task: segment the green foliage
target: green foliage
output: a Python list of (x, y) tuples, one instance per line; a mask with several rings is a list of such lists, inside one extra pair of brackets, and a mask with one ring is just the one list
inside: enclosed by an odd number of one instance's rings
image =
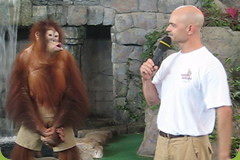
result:
[(157, 41), (160, 37), (160, 35), (158, 31), (153, 31), (155, 32), (150, 33), (145, 36), (146, 40), (145, 47), (146, 45), (146, 49), (145, 51), (142, 55), (142, 57), (144, 61), (148, 59), (148, 58), (152, 58), (153, 56), (153, 52), (156, 48), (158, 46), (155, 46), (155, 45)]
[(240, 31), (240, 22), (238, 19), (239, 13), (238, 9), (237, 9), (230, 7), (225, 9), (225, 11), (228, 13), (223, 13), (217, 6), (214, 2), (214, 0), (203, 0), (203, 4), (201, 9), (205, 17), (205, 21), (204, 26), (212, 26), (225, 27), (229, 27), (234, 31)]
[(232, 137), (231, 152), (230, 151), (231, 158), (235, 158), (237, 155), (239, 151), (240, 142), (240, 138)]
[[(228, 70), (228, 79), (230, 90), (231, 97), (232, 101), (233, 113), (233, 121), (237, 122), (234, 124), (240, 124), (238, 123), (240, 120), (239, 106), (240, 96), (240, 66), (236, 66), (231, 68)], [(232, 137), (231, 152), (231, 158), (234, 158), (238, 153), (240, 145), (240, 137)], [(228, 61), (230, 61), (229, 63), (231, 62), (230, 58)], [(240, 128), (239, 125), (238, 128)]]
[[(122, 110), (123, 112), (127, 113), (127, 114), (129, 118), (132, 122), (136, 122), (143, 117), (144, 117), (144, 107), (142, 105), (136, 108), (135, 111), (132, 111), (128, 102), (127, 101), (124, 105), (120, 105), (116, 106), (118, 110)], [(132, 80), (135, 86), (141, 88), (141, 87), (139, 80), (141, 76), (140, 75), (133, 72), (128, 69), (126, 72), (127, 78), (127, 80)], [(126, 63), (128, 67), (130, 65), (130, 61), (133, 60), (129, 58), (127, 63)], [(127, 90), (129, 89), (128, 87)]]
[(216, 3), (215, 5), (214, 0), (203, 0), (203, 2), (202, 7), (205, 8), (209, 8), (216, 7)]
[(233, 114), (233, 120), (237, 121), (240, 120), (239, 106), (240, 96), (240, 66), (234, 66), (232, 60), (230, 58), (226, 58), (225, 63), (225, 65), (230, 65), (231, 67), (227, 70), (228, 80), (230, 92), (231, 100), (232, 100)]
[(216, 125), (213, 131), (209, 136), (210, 142), (212, 142), (216, 141), (217, 138), (217, 134)]
[(145, 61), (149, 58), (152, 58), (153, 57), (153, 53), (157, 46), (155, 44), (157, 43), (158, 39), (159, 39), (165, 35), (167, 35), (167, 32), (165, 31), (166, 29), (166, 27), (163, 27), (161, 32), (157, 31), (155, 31), (146, 35), (145, 37), (146, 39), (145, 48), (146, 46), (145, 53), (144, 51), (142, 55), (143, 61)]
[(128, 108), (127, 109), (127, 105), (118, 105), (117, 107), (118, 109), (123, 111), (126, 112), (127, 112), (128, 116), (131, 120), (135, 122), (138, 121), (139, 117), (139, 115), (135, 114)]
[[(231, 99), (234, 101), (239, 101), (240, 99), (240, 66), (234, 66), (236, 67), (231, 67), (228, 71), (228, 80), (230, 87)], [(226, 61), (228, 62), (226, 63), (231, 63), (231, 59), (228, 58)]]

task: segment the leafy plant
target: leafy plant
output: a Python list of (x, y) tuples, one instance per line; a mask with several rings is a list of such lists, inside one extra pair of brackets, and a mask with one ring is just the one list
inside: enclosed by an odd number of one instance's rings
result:
[[(230, 90), (230, 94), (232, 102), (233, 114), (233, 121), (239, 121), (240, 119), (239, 107), (239, 103), (238, 103), (240, 99), (240, 66), (236, 66), (232, 67), (229, 67), (231, 68), (227, 70), (228, 77), (228, 81)], [(231, 158), (233, 158), (238, 154), (240, 143), (240, 137), (232, 137), (231, 150), (230, 155), (231, 153)], [(225, 64), (228, 65), (232, 65), (232, 60), (229, 58), (228, 57), (225, 61)]]
[(238, 8), (228, 7), (230, 8), (225, 8), (226, 13), (223, 13), (217, 6), (214, 2), (214, 0), (203, 0), (203, 3), (202, 8), (200, 8), (203, 13), (205, 17), (205, 21), (204, 26), (214, 26), (225, 27), (229, 27), (233, 30), (236, 31), (240, 31), (240, 27), (239, 14)]
[(117, 107), (118, 109), (123, 111), (127, 113), (127, 114), (131, 121), (132, 120), (133, 122), (137, 122), (139, 118), (139, 115), (136, 114), (131, 111), (127, 106), (128, 105), (118, 105)]
[(239, 151), (240, 142), (240, 138), (232, 137), (231, 152), (230, 151), (231, 158), (232, 158), (236, 157)]
[(229, 74), (230, 78), (229, 80), (230, 86), (231, 96), (232, 100), (237, 101), (239, 101), (240, 99), (240, 66), (235, 66), (237, 67), (234, 67), (229, 70)]
[[(137, 108), (133, 111), (131, 108), (131, 104), (130, 106), (129, 101), (125, 101), (125, 104), (121, 105), (116, 105), (117, 109), (122, 111), (128, 115), (130, 121), (132, 122), (136, 122), (140, 120), (144, 117), (144, 109), (142, 105), (138, 107), (135, 107)], [(141, 85), (139, 80), (141, 76), (132, 71), (128, 69), (126, 72), (127, 77), (126, 79), (127, 81), (132, 80), (134, 85), (137, 87), (141, 88), (140, 85)], [(130, 65), (130, 61), (133, 60), (129, 58), (126, 64), (128, 66)], [(126, 89), (128, 90), (129, 88), (127, 87)]]
[(146, 47), (145, 51), (142, 55), (143, 61), (148, 60), (146, 59), (151, 58), (153, 57), (153, 53), (157, 46), (155, 44), (157, 43), (158, 39), (164, 36), (165, 35), (167, 35), (167, 32), (165, 30), (166, 27), (163, 27), (162, 30), (162, 32), (156, 31), (153, 32), (148, 34), (145, 36), (146, 40), (145, 47)]
[(240, 66), (234, 66), (232, 60), (230, 58), (226, 58), (225, 63), (225, 65), (233, 66), (234, 67), (230, 67), (227, 71), (228, 76), (228, 80), (230, 92), (231, 100), (232, 100), (233, 112), (233, 119), (236, 120), (240, 120), (239, 106), (240, 96)]

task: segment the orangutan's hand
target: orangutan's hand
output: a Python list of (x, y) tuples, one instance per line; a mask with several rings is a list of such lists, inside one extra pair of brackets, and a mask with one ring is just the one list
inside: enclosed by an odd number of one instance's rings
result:
[(59, 128), (56, 128), (56, 129), (52, 127), (53, 128), (48, 128), (45, 133), (45, 135), (49, 135), (47, 136), (41, 136), (41, 141), (48, 146), (55, 147), (61, 143), (64, 142), (64, 138), (65, 134), (64, 133), (64, 129), (63, 127)]

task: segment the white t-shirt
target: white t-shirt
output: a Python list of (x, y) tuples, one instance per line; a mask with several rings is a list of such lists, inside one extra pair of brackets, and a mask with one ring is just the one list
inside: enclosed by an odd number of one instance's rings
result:
[(223, 106), (231, 106), (231, 102), (226, 73), (223, 66), (219, 60), (215, 57), (204, 47), (192, 52), (182, 54), (181, 52), (174, 53), (166, 58), (162, 63), (160, 68), (157, 72), (152, 81), (156, 86), (161, 102), (157, 121), (158, 129), (169, 134), (180, 135), (189, 135), (193, 136), (206, 135), (212, 132), (215, 124), (215, 108)]

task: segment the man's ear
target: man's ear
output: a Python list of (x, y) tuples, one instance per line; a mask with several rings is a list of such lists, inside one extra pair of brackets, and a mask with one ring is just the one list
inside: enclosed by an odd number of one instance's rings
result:
[(189, 34), (193, 34), (194, 33), (196, 29), (194, 25), (192, 24), (191, 24), (187, 26), (187, 29)]
[(37, 32), (39, 31), (35, 32), (35, 37), (37, 41), (39, 38), (39, 32)]

